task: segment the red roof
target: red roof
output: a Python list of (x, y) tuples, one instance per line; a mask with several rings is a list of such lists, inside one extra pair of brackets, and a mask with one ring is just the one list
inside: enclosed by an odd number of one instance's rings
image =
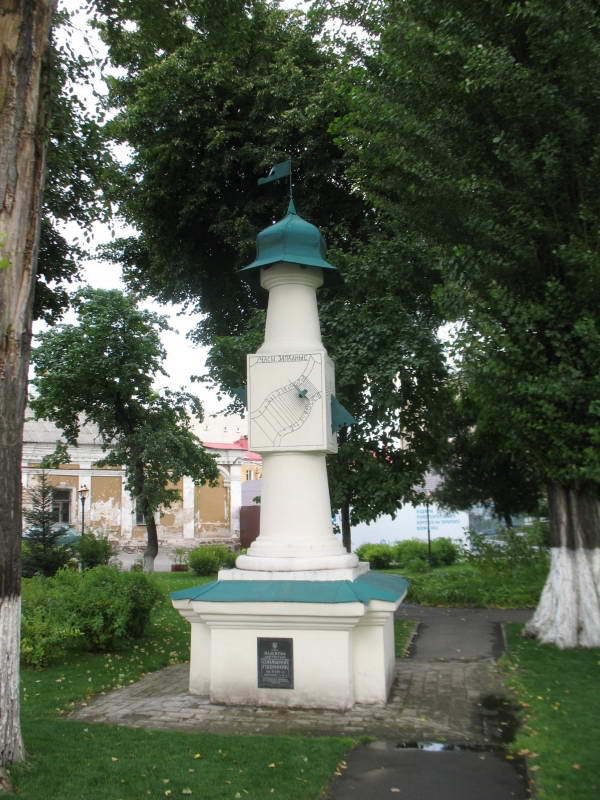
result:
[(207, 448), (225, 450), (235, 450), (244, 451), (244, 458), (249, 460), (258, 461), (262, 461), (262, 456), (259, 454), (248, 450), (248, 437), (244, 436), (234, 442), (223, 443), (203, 441), (203, 446)]

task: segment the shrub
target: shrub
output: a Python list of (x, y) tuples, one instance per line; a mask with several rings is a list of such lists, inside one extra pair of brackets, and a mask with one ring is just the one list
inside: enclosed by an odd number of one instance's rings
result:
[(382, 544), (364, 544), (355, 551), (360, 561), (368, 561), (372, 569), (385, 569), (391, 566), (393, 559), (394, 552), (390, 545)]
[(86, 570), (101, 565), (107, 565), (115, 553), (113, 548), (106, 537), (97, 537), (91, 534), (83, 534), (74, 542), (73, 547), (77, 553), (81, 563), (82, 569)]
[(188, 562), (190, 567), (196, 575), (201, 576), (210, 575), (216, 573), (219, 569), (231, 567), (235, 565), (236, 554), (232, 552), (224, 545), (203, 545), (189, 552)]
[(77, 625), (75, 613), (69, 606), (68, 600), (63, 593), (57, 594), (53, 587), (53, 579), (39, 576), (22, 581), (21, 650), (22, 662), (27, 665), (40, 668), (62, 657), (68, 651), (82, 646), (83, 636)]
[(400, 566), (405, 567), (408, 562), (419, 559), (425, 562), (427, 561), (428, 551), (427, 543), (418, 539), (408, 539), (402, 541), (396, 542), (393, 547), (394, 561)]
[(429, 569), (429, 564), (421, 558), (414, 558), (407, 561), (403, 567), (403, 568), (407, 573), (412, 575), (427, 572)]
[(164, 596), (154, 581), (146, 575), (137, 573), (121, 573), (116, 567), (100, 566), (81, 573), (62, 568), (53, 578), (34, 578), (23, 581), (22, 644), (22, 656), (25, 663), (39, 667), (59, 657), (67, 650), (75, 648), (95, 651), (109, 649), (124, 639), (141, 637), (149, 621), (152, 609)]
[(136, 638), (142, 635), (150, 617), (151, 609), (164, 597), (152, 578), (145, 574), (136, 572), (122, 573), (115, 567), (99, 566), (81, 573), (81, 581), (74, 598), (78, 608), (78, 624), (91, 650), (105, 650), (111, 648), (120, 640), (131, 637)]
[(450, 539), (446, 537), (441, 537), (434, 539), (431, 543), (432, 560), (434, 566), (448, 566), (455, 563), (459, 554), (459, 547)]

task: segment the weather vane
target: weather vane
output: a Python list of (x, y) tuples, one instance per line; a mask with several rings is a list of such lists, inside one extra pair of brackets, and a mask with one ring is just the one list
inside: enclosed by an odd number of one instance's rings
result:
[(292, 170), (292, 164), (291, 157), (285, 161), (274, 165), (271, 169), (267, 176), (258, 179), (258, 184), (261, 185), (289, 177), (289, 191), (290, 201), (293, 201)]

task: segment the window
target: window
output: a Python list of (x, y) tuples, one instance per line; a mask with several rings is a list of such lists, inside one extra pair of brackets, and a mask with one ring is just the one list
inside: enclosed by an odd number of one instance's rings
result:
[(146, 525), (145, 517), (143, 511), (141, 507), (138, 503), (138, 501), (136, 498), (135, 505), (135, 526), (141, 526)]
[(71, 489), (52, 489), (52, 511), (53, 517), (56, 522), (69, 524), (71, 520), (71, 515), (70, 511), (71, 507)]

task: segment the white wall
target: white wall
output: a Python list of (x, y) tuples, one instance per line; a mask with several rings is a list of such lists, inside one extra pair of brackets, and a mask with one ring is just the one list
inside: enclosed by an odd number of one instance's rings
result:
[[(427, 541), (427, 510), (425, 505), (416, 506), (406, 505), (399, 509), (394, 519), (389, 515), (382, 516), (372, 523), (368, 524), (364, 523), (352, 527), (352, 550), (366, 543), (391, 543), (405, 539), (416, 538)], [(465, 540), (465, 531), (468, 527), (468, 514), (464, 512), (448, 512), (441, 510), (432, 503), (429, 507), (429, 516), (430, 534), (432, 539), (444, 536), (456, 540)]]

